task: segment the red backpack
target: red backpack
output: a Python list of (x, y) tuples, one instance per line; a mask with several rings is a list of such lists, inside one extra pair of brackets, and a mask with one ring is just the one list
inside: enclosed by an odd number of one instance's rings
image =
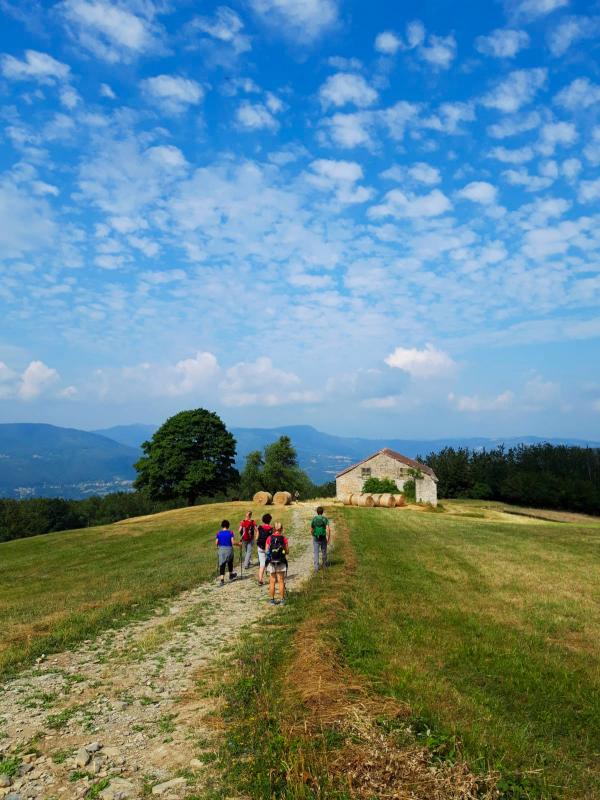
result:
[(254, 538), (255, 524), (254, 520), (243, 519), (240, 524), (242, 528), (242, 540), (246, 542), (250, 541)]

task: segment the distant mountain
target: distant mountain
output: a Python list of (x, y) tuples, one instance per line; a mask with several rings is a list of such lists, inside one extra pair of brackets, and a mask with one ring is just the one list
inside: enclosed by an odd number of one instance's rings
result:
[[(384, 447), (389, 447), (411, 457), (437, 452), (447, 446), (475, 449), (488, 449), (504, 444), (508, 447), (520, 444), (550, 443), (600, 447), (600, 443), (579, 439), (535, 437), (531, 436), (500, 438), (475, 437), (467, 438), (456, 437), (432, 440), (422, 439), (374, 439), (355, 437), (340, 437), (321, 432), (311, 426), (299, 425), (273, 428), (251, 428), (235, 427), (231, 429), (237, 441), (237, 467), (242, 468), (247, 454), (254, 450), (260, 450), (284, 434), (290, 437), (298, 453), (300, 465), (316, 483), (321, 483), (333, 479), (337, 472)], [(144, 425), (126, 425), (95, 431), (132, 447), (139, 447), (143, 441), (151, 437), (158, 426)]]
[[(0, 424), (0, 496), (17, 497), (66, 497), (77, 498), (129, 489), (135, 474), (133, 465), (141, 455), (140, 444), (150, 438), (158, 426), (146, 425), (126, 425), (90, 432), (47, 425), (26, 423), (22, 424)], [(275, 428), (232, 428), (237, 443), (237, 467), (242, 468), (247, 454), (253, 450), (260, 450), (284, 434), (290, 437), (298, 453), (300, 465), (317, 484), (333, 479), (337, 472), (384, 447), (390, 447), (410, 457), (436, 452), (447, 446), (489, 449), (503, 443), (507, 446), (544, 442), (600, 447), (600, 443), (583, 440), (531, 437), (517, 437), (493, 439), (484, 437), (439, 439), (435, 440), (379, 439), (334, 436), (321, 432), (310, 426), (284, 426)]]
[(143, 442), (150, 439), (159, 426), (158, 425), (138, 424), (132, 424), (128, 425), (122, 425), (91, 431), (91, 432), (111, 439), (129, 447), (139, 448)]
[(133, 464), (139, 456), (139, 450), (124, 445), (104, 436), (75, 429), (63, 428), (44, 424), (22, 423), (18, 424), (0, 424), (0, 496), (11, 497), (67, 497), (76, 498), (122, 490), (128, 490), (135, 475)]

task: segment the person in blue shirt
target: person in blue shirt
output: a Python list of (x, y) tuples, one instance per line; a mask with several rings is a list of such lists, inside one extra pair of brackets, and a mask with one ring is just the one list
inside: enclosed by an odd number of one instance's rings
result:
[(233, 552), (233, 546), (242, 546), (235, 541), (235, 535), (230, 529), (230, 524), (228, 520), (223, 520), (221, 524), (221, 529), (216, 536), (216, 543), (218, 551), (218, 557), (220, 580), (220, 586), (224, 586), (225, 576), (225, 570), (227, 566), (229, 574), (229, 580), (232, 581), (237, 577), (237, 573), (233, 571), (234, 557)]

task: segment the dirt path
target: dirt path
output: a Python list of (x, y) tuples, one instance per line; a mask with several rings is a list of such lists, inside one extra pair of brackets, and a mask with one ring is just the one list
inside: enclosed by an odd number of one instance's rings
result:
[[(214, 582), (202, 584), (155, 611), (155, 617), (102, 635), (74, 650), (54, 655), (0, 688), (0, 751), (5, 758), (17, 755), (11, 781), (0, 774), (0, 796), (8, 800), (67, 800), (86, 796), (112, 800), (156, 795), (165, 798), (181, 798), (198, 792), (209, 780), (211, 744), (216, 728), (204, 719), (216, 710), (216, 702), (199, 676), (235, 647), (237, 639), (278, 609), (268, 605), (266, 588), (258, 587), (254, 567), (248, 577), (221, 588)], [(313, 506), (300, 504), (293, 508), (291, 530), (287, 530), (292, 550), (288, 580), (291, 593), (310, 576), (312, 557), (308, 524)]]

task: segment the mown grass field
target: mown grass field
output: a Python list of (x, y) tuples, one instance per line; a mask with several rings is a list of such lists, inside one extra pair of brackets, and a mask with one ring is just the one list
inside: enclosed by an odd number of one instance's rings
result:
[(246, 502), (200, 506), (124, 521), (111, 525), (34, 537), (0, 544), (0, 677), (5, 676), (44, 653), (54, 652), (92, 636), (100, 630), (151, 612), (156, 603), (215, 575), (215, 553), (214, 536), (224, 516), (230, 520), (235, 531), (247, 508)]
[[(378, 509), (344, 509), (339, 511), (349, 528), (358, 563), (345, 614), (339, 623), (339, 633), (347, 664), (369, 678), (376, 690), (408, 702), (415, 718), (421, 718), (435, 740), (456, 737), (469, 764), (476, 770), (499, 770), (518, 797), (600, 798), (600, 522), (552, 523), (521, 517), (518, 522), (506, 521), (501, 511), (457, 503), (447, 507), (458, 516)], [(482, 513), (484, 518), (459, 515)]]

